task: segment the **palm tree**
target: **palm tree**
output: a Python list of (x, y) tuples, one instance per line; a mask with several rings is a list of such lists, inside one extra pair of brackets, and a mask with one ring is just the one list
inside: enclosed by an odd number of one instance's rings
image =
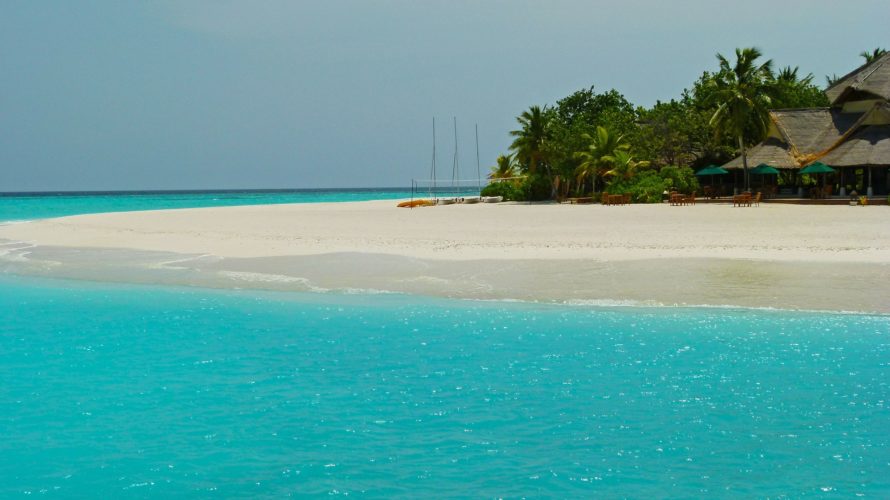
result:
[(636, 174), (637, 169), (650, 167), (650, 161), (636, 161), (628, 150), (622, 149), (618, 149), (612, 154), (613, 160), (613, 168), (605, 173), (605, 175), (619, 178), (623, 180), (631, 180)]
[(614, 164), (615, 160), (614, 154), (618, 151), (625, 151), (629, 149), (629, 144), (625, 141), (623, 136), (610, 133), (605, 127), (597, 126), (595, 137), (588, 134), (582, 134), (582, 138), (588, 142), (586, 149), (574, 153), (574, 158), (582, 161), (575, 171), (575, 175), (579, 186), (584, 186), (584, 182), (589, 176), (592, 180), (593, 191), (596, 192), (596, 181), (602, 169)]
[(736, 136), (742, 157), (744, 172), (744, 189), (749, 190), (749, 180), (745, 138), (746, 131), (755, 133), (760, 139), (767, 129), (768, 123), (768, 114), (774, 92), (772, 69), (772, 60), (759, 64), (755, 61), (763, 54), (756, 48), (736, 49), (736, 62), (733, 66), (723, 55), (717, 54), (720, 70), (710, 83), (712, 91), (711, 97), (718, 106), (709, 123), (720, 133)]
[(814, 77), (812, 73), (802, 78), (798, 78), (798, 67), (791, 68), (790, 66), (786, 66), (779, 71), (775, 76), (777, 82), (790, 85), (798, 85), (803, 86), (811, 84)]
[(887, 51), (887, 50), (879, 47), (875, 48), (870, 54), (867, 50), (860, 53), (861, 57), (865, 58), (867, 65), (884, 55)]
[(508, 154), (509, 155), (499, 155), (496, 161), (496, 166), (491, 167), (488, 177), (490, 179), (505, 179), (515, 177), (515, 167), (516, 167), (513, 156)]
[(509, 133), (515, 138), (509, 149), (515, 152), (515, 158), (520, 162), (520, 168), (525, 168), (530, 173), (534, 174), (539, 164), (545, 162), (545, 145), (549, 137), (547, 107), (533, 106), (516, 118), (522, 128)]

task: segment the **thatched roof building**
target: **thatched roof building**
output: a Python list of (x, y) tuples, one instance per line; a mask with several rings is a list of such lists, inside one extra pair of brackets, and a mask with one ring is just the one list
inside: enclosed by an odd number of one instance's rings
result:
[[(799, 169), (816, 161), (844, 170), (866, 168), (875, 175), (875, 189), (881, 193), (886, 193), (890, 179), (886, 173), (890, 164), (890, 52), (842, 77), (825, 92), (832, 105), (827, 108), (776, 110), (770, 112), (770, 125), (767, 139), (747, 151), (748, 166), (752, 167), (764, 163), (780, 169)], [(742, 169), (742, 158), (738, 157), (723, 166), (728, 169)]]

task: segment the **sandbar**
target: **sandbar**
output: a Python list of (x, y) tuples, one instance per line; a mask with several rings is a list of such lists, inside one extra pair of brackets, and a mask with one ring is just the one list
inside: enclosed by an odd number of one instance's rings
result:
[(890, 313), (890, 214), (890, 207), (809, 206), (774, 204), (738, 208), (725, 203), (690, 206), (642, 205), (621, 206), (507, 203), (439, 206), (411, 209), (396, 208), (393, 201), (364, 202), (247, 206), (91, 214), (0, 226), (0, 253), (3, 269), (10, 272), (72, 278), (236, 288), (324, 291), (386, 291), (472, 299), (510, 299), (551, 302), (680, 305), (718, 305)]

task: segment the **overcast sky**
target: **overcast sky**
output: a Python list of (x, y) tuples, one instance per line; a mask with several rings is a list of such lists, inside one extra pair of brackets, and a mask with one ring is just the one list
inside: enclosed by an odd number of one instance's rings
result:
[(845, 74), (861, 63), (860, 51), (890, 46), (886, 28), (887, 2), (862, 0), (845, 7), (822, 0), (672, 1), (369, 1), (220, 1), (160, 2), (7, 0), (0, 3), (0, 191), (57, 190), (368, 187), (405, 186), (429, 174), (432, 117), (437, 117), (440, 174), (450, 178), (452, 143), (451, 116), (458, 118), (461, 170), (475, 178), (474, 124), (478, 124), (483, 172), (507, 146), (516, 115), (533, 104), (550, 104), (574, 91), (594, 84), (599, 92), (615, 88), (637, 105), (675, 98), (704, 71), (716, 68), (715, 53), (731, 54), (736, 47), (757, 46), (779, 66), (797, 66), (823, 84), (825, 74)]

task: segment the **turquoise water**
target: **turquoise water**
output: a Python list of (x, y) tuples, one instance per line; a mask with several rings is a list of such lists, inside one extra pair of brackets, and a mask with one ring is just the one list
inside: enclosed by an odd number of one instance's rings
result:
[(889, 497), (890, 488), (890, 317), (723, 309), (586, 308), (449, 301), (390, 295), (369, 296), (250, 293), (50, 281), (0, 275), (0, 405), (0, 498), (45, 493), (63, 497), (279, 497), (289, 495), (448, 496), (665, 497)]
[[(64, 194), (0, 195), (0, 222), (26, 220), (92, 213), (142, 210), (269, 204), (360, 201), (410, 198), (412, 194), (410, 188), (394, 188), (390, 189), (291, 190), (287, 191), (232, 191), (105, 193)], [(467, 191), (460, 194), (478, 194), (478, 190), (474, 193)]]

